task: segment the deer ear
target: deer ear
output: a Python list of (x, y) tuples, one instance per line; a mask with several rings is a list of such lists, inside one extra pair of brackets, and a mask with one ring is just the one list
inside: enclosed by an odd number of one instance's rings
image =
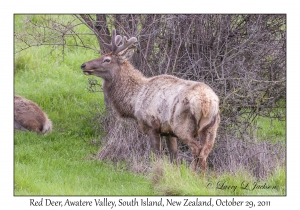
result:
[(135, 48), (129, 48), (131, 49), (127, 49), (123, 51), (118, 54), (118, 59), (120, 63), (122, 63), (127, 60), (128, 60), (133, 56)]

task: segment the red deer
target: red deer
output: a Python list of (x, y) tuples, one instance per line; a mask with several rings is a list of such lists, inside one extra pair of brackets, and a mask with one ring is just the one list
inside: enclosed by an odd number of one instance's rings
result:
[(15, 95), (14, 98), (14, 129), (19, 130), (25, 131), (27, 130), (35, 132), (39, 134), (45, 134), (52, 131), (52, 123), (48, 118), (48, 117), (44, 111), (35, 103), (27, 99), (17, 95)]
[[(97, 76), (103, 78), (103, 88), (105, 100), (116, 110), (120, 117), (137, 119), (139, 127), (143, 131), (150, 137), (152, 150), (156, 153), (160, 153), (161, 149), (161, 136), (166, 136), (167, 145), (170, 155), (171, 163), (177, 156), (177, 138), (187, 145), (188, 145), (194, 157), (192, 169), (196, 170), (198, 166), (204, 171), (206, 171), (207, 165), (206, 159), (213, 147), (218, 126), (220, 121), (219, 110), (219, 98), (209, 86), (201, 82), (190, 81), (181, 79), (170, 75), (161, 75), (147, 78), (139, 71), (132, 66), (128, 60), (132, 57), (137, 39), (133, 37), (128, 40), (124, 35), (121, 46), (119, 44), (123, 38), (119, 35), (116, 36), (116, 30), (113, 28), (111, 44), (104, 44), (111, 52), (91, 61), (86, 62), (81, 65), (84, 74)], [(200, 139), (200, 144), (196, 139), (197, 135)]]

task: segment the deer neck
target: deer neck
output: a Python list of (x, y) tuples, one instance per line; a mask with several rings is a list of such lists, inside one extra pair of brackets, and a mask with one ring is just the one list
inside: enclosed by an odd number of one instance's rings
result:
[(125, 117), (134, 118), (134, 110), (135, 104), (137, 100), (137, 96), (142, 87), (146, 82), (147, 80), (140, 71), (136, 70), (129, 62), (125, 62), (116, 76), (114, 76), (114, 79), (110, 81), (105, 81), (103, 86), (106, 99), (113, 107), (118, 113), (121, 117)]

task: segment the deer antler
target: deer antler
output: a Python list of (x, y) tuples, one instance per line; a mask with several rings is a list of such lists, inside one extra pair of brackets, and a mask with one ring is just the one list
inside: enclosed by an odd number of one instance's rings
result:
[(111, 38), (112, 44), (110, 44), (104, 43), (104, 46), (113, 52), (117, 49), (117, 45), (121, 42), (122, 38), (120, 35), (117, 35), (116, 37), (116, 31), (114, 28), (112, 31), (112, 40)]
[(124, 50), (128, 48), (136, 42), (138, 40), (134, 37), (133, 37), (128, 40), (126, 36), (123, 37), (123, 40), (122, 45), (118, 46), (119, 43), (121, 42), (122, 38), (120, 35), (116, 35), (116, 31), (114, 28), (112, 31), (112, 38), (111, 40), (112, 44), (110, 44), (104, 43), (104, 46), (110, 50), (115, 54), (117, 54)]

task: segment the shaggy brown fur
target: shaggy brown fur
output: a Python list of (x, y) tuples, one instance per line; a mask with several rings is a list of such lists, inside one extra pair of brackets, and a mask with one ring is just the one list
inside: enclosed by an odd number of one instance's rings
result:
[[(160, 153), (161, 149), (161, 136), (167, 136), (167, 145), (170, 152), (171, 162), (177, 155), (177, 137), (191, 148), (194, 159), (193, 169), (195, 170), (199, 165), (204, 172), (206, 169), (206, 158), (212, 149), (220, 120), (219, 113), (219, 99), (212, 89), (204, 83), (184, 80), (170, 75), (163, 75), (147, 78), (130, 64), (128, 60), (133, 54), (134, 50), (130, 48), (118, 54), (110, 53), (99, 58), (83, 63), (81, 67), (85, 75), (92, 75), (100, 77), (104, 80), (103, 86), (105, 99), (116, 110), (120, 117), (127, 117), (136, 119), (140, 127), (146, 134), (150, 136), (153, 152)], [(200, 137), (200, 143), (195, 139), (196, 135)]]
[(14, 129), (25, 131), (27, 130), (35, 132), (39, 134), (45, 134), (52, 131), (52, 124), (45, 112), (35, 103), (27, 99), (17, 95), (15, 95), (14, 98)]

